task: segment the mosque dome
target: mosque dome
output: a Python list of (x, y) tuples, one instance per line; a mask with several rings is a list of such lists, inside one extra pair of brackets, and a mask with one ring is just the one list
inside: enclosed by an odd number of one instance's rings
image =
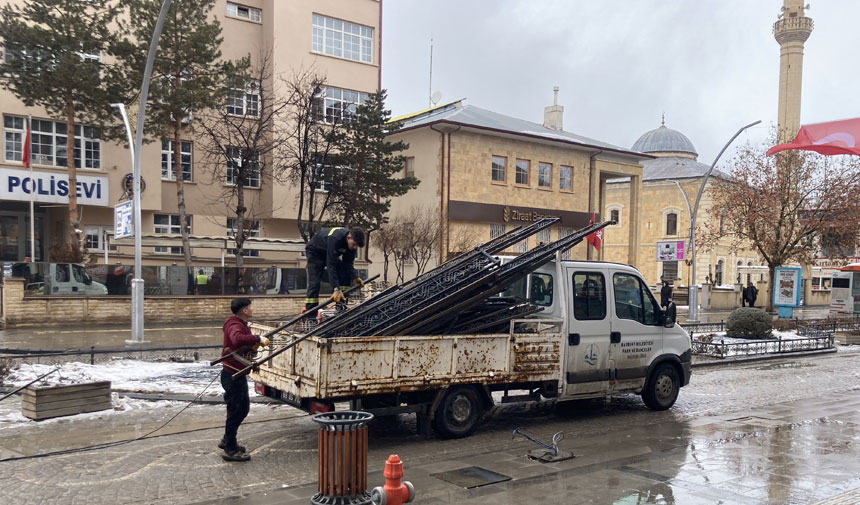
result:
[(675, 130), (666, 127), (664, 121), (659, 128), (644, 133), (633, 145), (631, 150), (651, 154), (688, 154), (695, 158), (698, 154), (692, 142), (683, 134)]

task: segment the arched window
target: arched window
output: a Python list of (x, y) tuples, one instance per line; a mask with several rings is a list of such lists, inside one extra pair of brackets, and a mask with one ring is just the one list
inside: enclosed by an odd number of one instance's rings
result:
[(715, 285), (719, 286), (723, 284), (724, 260), (719, 260), (716, 266), (715, 271)]
[(670, 213), (666, 215), (666, 235), (677, 235), (677, 220), (678, 216), (674, 213)]
[(620, 224), (620, 211), (617, 209), (612, 209), (610, 213), (610, 219), (616, 223), (616, 224)]

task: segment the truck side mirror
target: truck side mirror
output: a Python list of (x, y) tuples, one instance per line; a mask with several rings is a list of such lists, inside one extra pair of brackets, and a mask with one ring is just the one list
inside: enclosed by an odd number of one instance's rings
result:
[(674, 317), (671, 317), (668, 312), (664, 311), (663, 314), (663, 326), (666, 328), (673, 328), (676, 322)]

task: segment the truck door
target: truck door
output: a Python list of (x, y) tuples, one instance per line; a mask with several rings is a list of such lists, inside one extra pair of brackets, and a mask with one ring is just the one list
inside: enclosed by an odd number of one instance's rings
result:
[(564, 379), (564, 396), (586, 395), (607, 391), (611, 367), (609, 352), (610, 330), (607, 293), (608, 271), (597, 268), (586, 270), (568, 266), (565, 270), (565, 283), (569, 283), (571, 296), (567, 304), (568, 335), (565, 340), (566, 345)]
[(663, 327), (660, 323), (661, 311), (650, 290), (640, 278), (632, 273), (615, 271), (612, 275), (613, 293), (613, 309), (611, 317), (611, 344), (609, 348), (610, 359), (614, 362), (615, 369), (613, 373), (611, 391), (624, 391), (637, 390), (643, 386), (649, 365), (654, 358), (662, 354), (663, 344)]
[[(65, 295), (73, 293), (73, 288), (71, 268), (70, 264), (58, 263), (52, 266), (54, 271), (51, 281), (51, 294), (56, 294)], [(74, 288), (75, 293), (78, 288)]]

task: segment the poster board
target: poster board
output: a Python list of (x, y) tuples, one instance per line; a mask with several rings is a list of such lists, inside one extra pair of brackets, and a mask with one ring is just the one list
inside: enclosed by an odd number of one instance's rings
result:
[(685, 258), (685, 240), (677, 240), (675, 241), (661, 241), (657, 242), (657, 262), (666, 261), (683, 261)]
[(773, 296), (773, 305), (779, 307), (797, 307), (800, 305), (801, 291), (801, 268), (797, 267), (777, 267), (774, 271)]

